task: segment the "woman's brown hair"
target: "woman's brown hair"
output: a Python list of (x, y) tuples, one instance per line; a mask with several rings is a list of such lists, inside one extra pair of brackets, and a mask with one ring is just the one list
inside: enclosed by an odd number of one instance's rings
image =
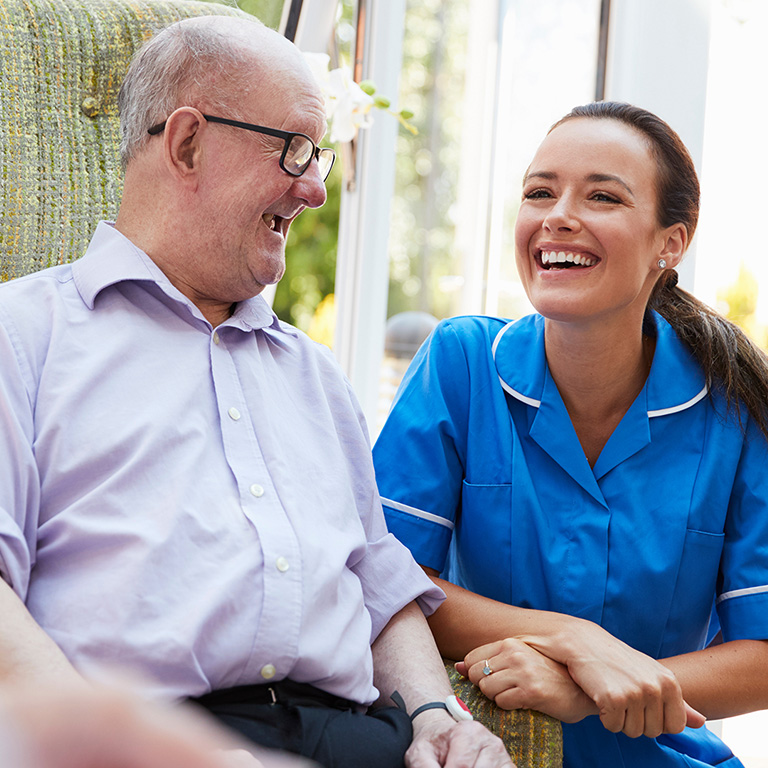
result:
[[(768, 439), (768, 357), (739, 328), (677, 285), (677, 272), (667, 268), (657, 281), (647, 307), (656, 311), (667, 320), (691, 351), (705, 373), (710, 392), (717, 388), (724, 395), (728, 410), (733, 410), (741, 421), (740, 403), (744, 405), (764, 435)], [(629, 104), (616, 102), (594, 102), (574, 109), (550, 129), (576, 118), (609, 119), (616, 120), (640, 132), (648, 142), (657, 165), (657, 220), (663, 229), (679, 222), (685, 226), (690, 244), (698, 223), (700, 188), (694, 164), (682, 140), (669, 125), (651, 112)]]

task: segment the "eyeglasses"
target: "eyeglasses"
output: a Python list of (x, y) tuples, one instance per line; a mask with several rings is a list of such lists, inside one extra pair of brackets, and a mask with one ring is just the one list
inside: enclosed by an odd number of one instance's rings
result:
[[(279, 163), (281, 169), (291, 176), (298, 177), (305, 173), (314, 158), (317, 159), (321, 178), (324, 182), (330, 173), (336, 157), (334, 150), (326, 147), (319, 147), (307, 136), (301, 133), (284, 131), (234, 120), (204, 114), (203, 117), (209, 122), (218, 123), (281, 138), (284, 144)], [(150, 135), (157, 135), (165, 129), (166, 121), (147, 129)]]

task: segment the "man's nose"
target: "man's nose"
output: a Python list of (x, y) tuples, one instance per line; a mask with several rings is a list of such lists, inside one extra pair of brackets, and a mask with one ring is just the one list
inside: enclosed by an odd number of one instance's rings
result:
[(320, 173), (319, 164), (317, 158), (313, 158), (308, 168), (294, 183), (294, 195), (303, 201), (306, 206), (312, 208), (317, 208), (323, 205), (327, 199), (327, 195), (325, 183)]

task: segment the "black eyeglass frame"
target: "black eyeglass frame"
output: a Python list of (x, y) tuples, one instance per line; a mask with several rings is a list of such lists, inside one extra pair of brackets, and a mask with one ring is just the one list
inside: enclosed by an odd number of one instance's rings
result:
[[(320, 160), (321, 153), (332, 156), (326, 173), (322, 180), (326, 181), (333, 167), (336, 157), (335, 151), (328, 147), (319, 147), (308, 135), (298, 132), (290, 132), (235, 120), (204, 114), (202, 115), (208, 122), (212, 122), (252, 131), (280, 138), (285, 142), (279, 161), (280, 168), (289, 175), (296, 177), (302, 176), (309, 167), (313, 159)], [(293, 139), (297, 136), (308, 140), (314, 149), (308, 161), (298, 172), (292, 171), (285, 165), (285, 159)], [(157, 135), (163, 131), (167, 121), (164, 121), (149, 128), (147, 132), (151, 135)]]

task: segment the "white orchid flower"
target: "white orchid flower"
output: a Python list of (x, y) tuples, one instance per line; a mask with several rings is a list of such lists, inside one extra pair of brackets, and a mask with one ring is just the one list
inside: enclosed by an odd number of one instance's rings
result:
[(324, 96), (331, 142), (346, 142), (355, 138), (359, 129), (368, 127), (372, 121), (369, 114), (375, 100), (362, 90), (353, 79), (349, 67), (342, 67), (328, 71), (330, 58), (326, 54), (312, 53), (305, 53), (306, 60)]

